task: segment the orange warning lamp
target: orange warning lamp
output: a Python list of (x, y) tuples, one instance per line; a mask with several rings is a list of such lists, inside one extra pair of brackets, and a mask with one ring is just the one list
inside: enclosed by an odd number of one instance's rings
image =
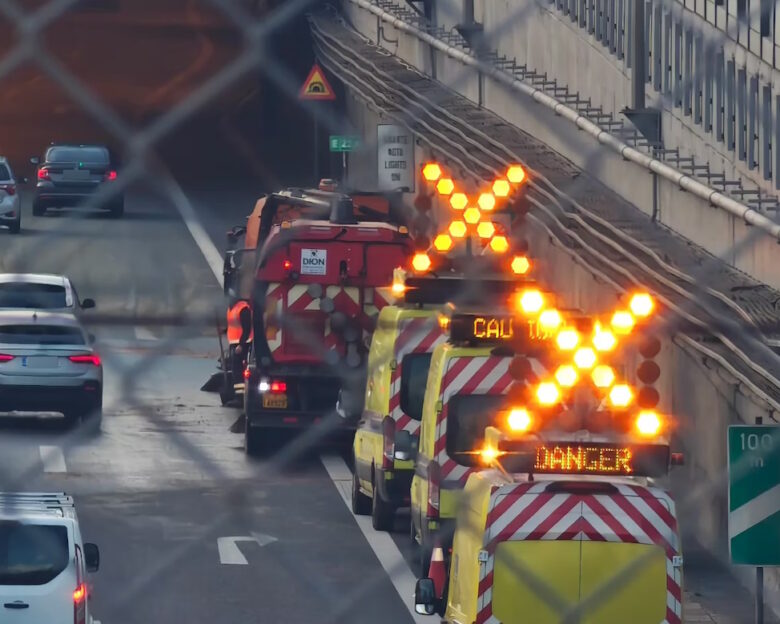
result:
[(467, 224), (474, 225), (480, 222), (481, 214), (478, 208), (472, 206), (466, 209), (462, 215)]
[(560, 390), (556, 384), (552, 382), (541, 382), (537, 388), (536, 393), (536, 398), (540, 405), (547, 406), (555, 405), (560, 400)]
[(437, 251), (444, 252), (448, 251), (453, 245), (453, 240), (447, 233), (443, 233), (436, 236), (433, 243), (434, 246)]
[(495, 208), (496, 202), (495, 196), (491, 193), (482, 193), (479, 197), (477, 202), (481, 210), (486, 211), (491, 211)]
[(592, 340), (593, 345), (598, 352), (607, 352), (611, 351), (616, 347), (617, 341), (615, 336), (611, 331), (603, 329), (599, 323), (597, 322), (595, 326), (594, 334)]
[(540, 315), (538, 319), (538, 326), (545, 332), (549, 332), (551, 333), (558, 329), (562, 323), (562, 318), (559, 312), (554, 309), (545, 309)]
[(609, 394), (609, 398), (610, 402), (613, 407), (622, 408), (628, 407), (633, 400), (633, 393), (630, 387), (626, 384), (620, 384), (613, 386)]
[(514, 408), (511, 409), (507, 418), (507, 423), (510, 430), (514, 432), (523, 432), (527, 431), (531, 428), (532, 420), (530, 413), (524, 408)]
[(462, 221), (454, 221), (450, 223), (448, 230), (453, 238), (463, 238), (467, 232), (467, 228), (466, 224)]
[(625, 335), (629, 334), (632, 330), (635, 324), (635, 320), (631, 313), (625, 310), (618, 310), (613, 315), (611, 321), (612, 328), (617, 334)]
[(511, 188), (508, 180), (502, 179), (498, 179), (494, 181), (492, 186), (492, 190), (495, 197), (505, 198), (510, 194)]
[(520, 292), (517, 301), (518, 306), (523, 313), (529, 315), (539, 313), (542, 309), (544, 305), (544, 297), (540, 291), (535, 289), (528, 289)]
[(526, 176), (525, 172), (522, 166), (518, 165), (513, 165), (508, 168), (506, 175), (509, 181), (513, 184), (520, 184), (525, 180)]
[(574, 362), (579, 369), (584, 370), (589, 370), (594, 367), (597, 361), (597, 357), (595, 351), (588, 347), (582, 347), (575, 352), (574, 357)]
[(490, 246), (493, 251), (497, 253), (505, 253), (509, 248), (509, 243), (506, 237), (502, 235), (492, 237), (490, 242)]
[(458, 192), (452, 194), (450, 198), (450, 203), (451, 207), (455, 210), (464, 210), (468, 203), (468, 199), (466, 195), (462, 192)]
[(648, 317), (652, 313), (654, 306), (653, 298), (648, 293), (637, 293), (632, 296), (630, 300), (629, 307), (634, 316), (642, 318)]
[(480, 222), (477, 227), (477, 233), (480, 238), (485, 239), (490, 239), (494, 235), (496, 230), (495, 225), (491, 222)]
[(412, 265), (415, 270), (419, 272), (424, 272), (429, 270), (432, 264), (430, 259), (427, 253), (422, 252), (414, 255), (412, 261)]
[(578, 345), (580, 340), (580, 336), (576, 329), (570, 328), (564, 328), (556, 335), (556, 343), (560, 351), (573, 351)]
[(448, 196), (452, 194), (454, 190), (454, 183), (452, 179), (448, 178), (442, 178), (438, 180), (436, 187), (438, 193), (445, 196)]
[(639, 413), (635, 422), (635, 427), (638, 434), (647, 438), (654, 437), (658, 435), (662, 427), (661, 419), (657, 413), (653, 411), (647, 410)]
[(602, 389), (609, 388), (614, 383), (615, 377), (614, 371), (610, 366), (601, 364), (595, 367), (591, 374), (591, 378), (595, 386)]
[(425, 179), (430, 182), (434, 182), (440, 178), (442, 174), (441, 168), (438, 164), (434, 163), (428, 163), (423, 166), (422, 172)]
[(555, 376), (556, 380), (561, 387), (567, 388), (571, 388), (577, 383), (579, 376), (573, 365), (562, 365), (555, 371)]
[(512, 261), (511, 268), (514, 274), (522, 275), (527, 273), (530, 269), (530, 263), (527, 257), (523, 256), (515, 256)]

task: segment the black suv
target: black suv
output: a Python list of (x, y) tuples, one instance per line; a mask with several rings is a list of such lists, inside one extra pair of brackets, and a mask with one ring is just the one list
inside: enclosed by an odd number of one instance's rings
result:
[[(31, 158), (31, 162), (37, 166), (37, 180), (33, 205), (33, 215), (40, 216), (44, 214), (47, 208), (70, 207), (77, 206), (88, 201), (93, 194), (106, 184), (110, 184), (118, 177), (108, 147), (92, 145), (52, 145), (46, 151), (42, 160)], [(121, 216), (124, 211), (124, 196), (120, 193), (111, 193), (99, 207), (115, 217)]]

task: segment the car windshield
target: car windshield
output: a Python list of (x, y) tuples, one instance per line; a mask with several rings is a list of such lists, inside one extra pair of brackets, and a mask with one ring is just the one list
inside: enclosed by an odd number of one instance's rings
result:
[(474, 452), (482, 447), (484, 440), (484, 432), (486, 427), (497, 424), (497, 419), (505, 406), (507, 399), (506, 395), (492, 395), (456, 395), (449, 400), (448, 406), (446, 446), (448, 455), (462, 465), (471, 466), (478, 464), (478, 457)]
[(107, 148), (100, 147), (53, 147), (48, 150), (46, 154), (45, 160), (50, 163), (65, 162), (78, 162), (94, 164), (108, 164), (110, 159)]
[(411, 418), (419, 421), (422, 416), (422, 409), (427, 379), (432, 353), (422, 353), (405, 355), (402, 362), (401, 383), (401, 409)]
[(66, 291), (64, 286), (51, 284), (21, 283), (2, 283), (0, 287), (0, 308), (15, 308), (54, 309), (66, 307)]
[(11, 180), (11, 176), (10, 171), (7, 165), (0, 163), (0, 182), (7, 182)]
[(49, 345), (85, 345), (84, 336), (80, 329), (76, 327), (43, 325), (0, 325), (0, 344)]
[(0, 585), (41, 585), (49, 582), (58, 576), (69, 565), (69, 541), (66, 526), (25, 524), (16, 521), (0, 520)]

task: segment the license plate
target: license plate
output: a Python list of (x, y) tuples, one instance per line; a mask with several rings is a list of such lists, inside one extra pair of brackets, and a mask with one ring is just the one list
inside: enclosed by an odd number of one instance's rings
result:
[(263, 394), (263, 407), (266, 408), (285, 409), (288, 405), (288, 400), (286, 394)]
[(69, 180), (88, 180), (90, 176), (89, 170), (64, 170), (63, 175), (64, 179)]
[(58, 360), (56, 357), (40, 356), (34, 356), (30, 357), (24, 357), (22, 360), (22, 366), (33, 369), (56, 368), (58, 364)]

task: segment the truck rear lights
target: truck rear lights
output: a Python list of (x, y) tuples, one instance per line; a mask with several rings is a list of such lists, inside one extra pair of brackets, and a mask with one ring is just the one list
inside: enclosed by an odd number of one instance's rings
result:
[(286, 382), (282, 381), (272, 381), (270, 384), (270, 393), (285, 393), (287, 390), (287, 386)]
[(15, 356), (7, 354), (0, 354), (0, 363), (8, 362), (14, 359), (16, 357)]
[(117, 173), (115, 170), (111, 170), (106, 172), (104, 176), (104, 180), (109, 181), (113, 181), (117, 179)]
[(78, 363), (91, 364), (95, 366), (101, 366), (101, 361), (99, 356), (95, 354), (84, 354), (82, 355), (74, 355), (67, 358), (74, 363)]
[(285, 259), (283, 262), (283, 269), (286, 271), (290, 271), (292, 267), (292, 263), (290, 259)]

